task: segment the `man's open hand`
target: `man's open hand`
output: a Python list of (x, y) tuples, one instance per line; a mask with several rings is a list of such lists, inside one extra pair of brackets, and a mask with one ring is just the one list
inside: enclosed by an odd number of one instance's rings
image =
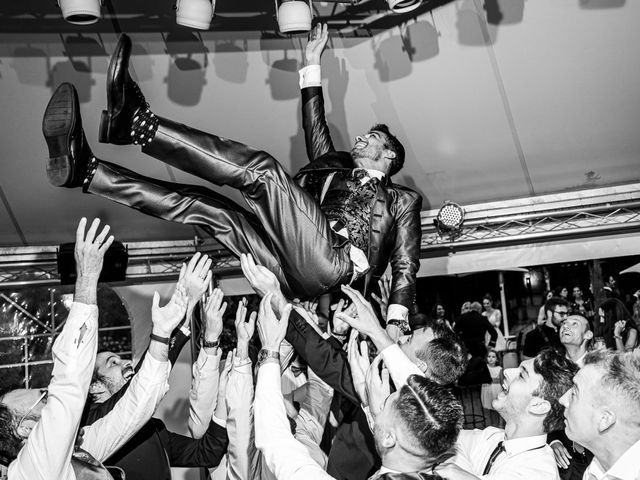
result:
[(328, 32), (326, 24), (319, 23), (309, 32), (309, 39), (305, 51), (304, 61), (305, 66), (314, 65), (320, 65), (320, 60), (328, 40)]

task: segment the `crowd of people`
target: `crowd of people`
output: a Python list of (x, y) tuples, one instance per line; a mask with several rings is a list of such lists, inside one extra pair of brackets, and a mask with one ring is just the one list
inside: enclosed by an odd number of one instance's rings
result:
[[(452, 325), (442, 305), (429, 315), (415, 313), (415, 276), (419, 262), (421, 197), (414, 191), (389, 180), (404, 163), (404, 148), (383, 124), (356, 138), (352, 152), (335, 151), (324, 117), (319, 61), (328, 39), (326, 26), (318, 25), (311, 33), (301, 77), (305, 137), (311, 163), (293, 180), (268, 153), (156, 116), (128, 72), (131, 41), (122, 35), (107, 71), (107, 105), (100, 128), (101, 142), (141, 145), (145, 153), (216, 184), (238, 188), (249, 206), (247, 210), (209, 189), (151, 179), (94, 157), (84, 135), (75, 87), (65, 83), (56, 90), (44, 114), (43, 130), (49, 150), (47, 173), (51, 184), (100, 195), (160, 218), (202, 226), (239, 258), (242, 272), (261, 300), (256, 312), (241, 300), (235, 313), (233, 345), (222, 352), (223, 317), (228, 307), (222, 291), (205, 294), (211, 282), (211, 259), (198, 253), (184, 263), (170, 300), (162, 307), (157, 292), (150, 300), (152, 331), (147, 349), (135, 365), (111, 352), (98, 352), (97, 285), (106, 252), (113, 241), (109, 227), (82, 219), (77, 226), (75, 248), (77, 278), (73, 305), (53, 348), (54, 369), (48, 388), (0, 391), (0, 454), (10, 480), (171, 479), (171, 467), (207, 467), (213, 479), (343, 480), (450, 479), (639, 479), (640, 444), (640, 354), (632, 351), (638, 332), (616, 302), (600, 304), (594, 326), (586, 313), (590, 306), (576, 300), (578, 312), (570, 311), (568, 301), (552, 296), (545, 302), (543, 322), (525, 338), (524, 358), (518, 368), (499, 368), (500, 314), (491, 297), (465, 304), (461, 315)], [(199, 302), (203, 313), (189, 394), (188, 436), (172, 432), (153, 414), (169, 388), (168, 377), (177, 356), (192, 336), (192, 318)], [(464, 408), (455, 392), (478, 355), (492, 360), (483, 400), (500, 416), (500, 426), (463, 430)], [(319, 310), (315, 297), (331, 293), (332, 307)], [(602, 336), (602, 348), (590, 349), (596, 335)], [(391, 278), (381, 277), (389, 263)]]
[[(640, 354), (609, 349), (590, 350), (593, 328), (587, 317), (570, 313), (561, 298), (552, 297), (546, 304), (549, 319), (560, 318), (559, 330), (547, 336), (559, 342), (534, 354), (515, 368), (500, 370), (496, 351), (488, 351), (495, 388), (490, 392), (492, 407), (503, 419), (503, 428), (463, 430), (463, 406), (452, 390), (467, 369), (467, 349), (461, 338), (474, 338), (464, 323), (470, 318), (480, 325), (474, 337), (481, 343), (493, 328), (474, 305), (456, 323), (460, 335), (440, 319), (417, 314), (409, 334), (380, 321), (378, 310), (359, 292), (346, 284), (329, 320), (312, 302), (293, 302), (285, 296), (275, 274), (244, 253), (241, 257), (242, 272), (261, 299), (258, 311), (249, 312), (245, 301), (239, 302), (235, 314), (235, 341), (224, 360), (220, 342), (227, 305), (219, 288), (205, 296), (211, 277), (209, 257), (197, 254), (184, 264), (171, 299), (162, 307), (157, 293), (150, 301), (153, 327), (149, 346), (135, 366), (111, 352), (97, 352), (97, 283), (105, 253), (113, 239), (107, 226), (101, 229), (96, 219), (88, 229), (83, 218), (76, 232), (77, 279), (73, 306), (53, 349), (54, 367), (51, 383), (44, 389), (16, 389), (0, 393), (0, 453), (8, 464), (8, 479), (171, 478), (171, 466), (208, 467), (214, 479), (286, 479), (331, 478), (416, 479), (521, 478), (525, 479), (594, 478), (636, 479), (640, 473), (635, 457), (640, 451)], [(170, 431), (153, 413), (168, 390), (168, 376), (180, 350), (190, 340), (190, 319), (205, 295), (199, 353), (195, 361), (189, 398), (188, 437)], [(286, 378), (303, 377), (303, 381), (285, 392)], [(383, 287), (377, 301), (387, 308), (388, 298)]]

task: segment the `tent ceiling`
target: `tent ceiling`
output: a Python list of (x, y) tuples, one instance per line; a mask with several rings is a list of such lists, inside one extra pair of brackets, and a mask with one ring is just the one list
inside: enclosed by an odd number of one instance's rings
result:
[[(425, 210), (439, 207), (447, 198), (464, 205), (532, 196), (640, 181), (640, 125), (639, 2), (616, 1), (616, 8), (592, 8), (603, 4), (586, 0), (484, 0), (463, 0), (447, 3), (402, 25), (379, 29), (359, 38), (342, 38), (335, 33), (324, 61), (327, 112), (337, 148), (349, 148), (352, 138), (378, 120), (386, 123), (405, 141), (408, 163), (395, 180), (423, 193)], [(46, 149), (40, 133), (41, 114), (54, 87), (64, 80), (78, 85), (86, 133), (97, 155), (162, 180), (206, 184), (200, 180), (142, 155), (136, 147), (118, 147), (96, 143), (98, 116), (105, 103), (105, 72), (117, 38), (106, 19), (95, 30), (57, 25), (61, 34), (14, 28), (0, 30), (0, 94), (3, 120), (0, 132), (0, 246), (54, 245), (70, 240), (79, 216), (99, 216), (108, 221), (121, 241), (187, 240), (202, 232), (148, 217), (103, 199), (48, 185), (44, 173)], [(255, 32), (203, 32), (202, 43), (189, 56), (187, 42), (167, 43), (164, 29), (133, 29), (136, 46), (133, 59), (134, 71), (156, 113), (266, 149), (294, 173), (306, 162), (299, 118), (296, 69), (300, 65), (299, 38), (275, 38)], [(18, 25), (27, 18), (16, 14), (21, 7), (42, 2), (14, 2), (0, 14), (0, 22)], [(103, 50), (69, 48), (69, 31), (95, 40)], [(175, 61), (184, 56), (201, 63), (201, 68), (180, 70)], [(486, 19), (497, 5), (503, 20)], [(236, 192), (224, 191), (238, 201)]]

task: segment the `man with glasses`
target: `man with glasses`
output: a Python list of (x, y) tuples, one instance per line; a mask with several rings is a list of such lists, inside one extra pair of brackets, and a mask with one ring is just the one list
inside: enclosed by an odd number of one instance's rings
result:
[(16, 389), (0, 394), (0, 455), (8, 466), (8, 477), (12, 480), (55, 480), (95, 479), (106, 480), (112, 478), (100, 462), (120, 447), (145, 424), (168, 389), (167, 381), (170, 370), (168, 358), (168, 336), (179, 323), (186, 310), (186, 298), (183, 287), (177, 288), (169, 303), (163, 307), (158, 306), (159, 296), (155, 294), (152, 311), (152, 341), (142, 366), (127, 392), (108, 415), (82, 430), (81, 440), (77, 440), (78, 429), (88, 393), (97, 352), (98, 328), (97, 285), (105, 253), (113, 241), (107, 225), (98, 234), (99, 220), (95, 219), (85, 235), (86, 219), (82, 218), (77, 228), (75, 250), (77, 276), (74, 300), (65, 324), (52, 349), (54, 364), (51, 381), (47, 389)]
[(523, 350), (523, 359), (533, 358), (545, 348), (550, 347), (561, 348), (561, 344), (559, 334), (559, 328), (562, 323), (568, 316), (569, 308), (569, 304), (565, 299), (558, 297), (551, 297), (545, 304), (545, 312), (546, 318), (545, 322), (532, 331), (528, 333), (525, 339)]

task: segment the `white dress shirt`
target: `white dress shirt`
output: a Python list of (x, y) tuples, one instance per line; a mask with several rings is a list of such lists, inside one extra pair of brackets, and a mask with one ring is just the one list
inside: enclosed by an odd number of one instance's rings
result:
[[(76, 476), (70, 462), (75, 444), (76, 436), (94, 368), (97, 348), (98, 310), (96, 306), (74, 303), (61, 333), (53, 347), (54, 367), (50, 384), (47, 405), (43, 408), (41, 418), (32, 431), (15, 461), (9, 465), (8, 475), (12, 480), (37, 479), (75, 480)], [(100, 461), (104, 461), (127, 442), (152, 416), (157, 406), (168, 390), (168, 378), (170, 371), (170, 363), (157, 361), (150, 355), (146, 355), (141, 367), (131, 381), (131, 385), (109, 413), (91, 425), (84, 427), (81, 448)]]
[(129, 387), (110, 412), (90, 425), (83, 427), (83, 439), (81, 448), (89, 453), (99, 461), (104, 461), (120, 448), (147, 423), (155, 412), (157, 407), (169, 389), (168, 379), (171, 371), (171, 365), (169, 361), (158, 361), (149, 354), (146, 354), (140, 368), (131, 380)]
[[(456, 443), (456, 455), (451, 461), (463, 469), (483, 479), (492, 480), (560, 480), (559, 474), (552, 449), (546, 443), (546, 435), (533, 436), (509, 440), (505, 440), (504, 430), (493, 427), (489, 427), (483, 430), (462, 430)], [(500, 441), (504, 441), (505, 452), (496, 458), (490, 471), (487, 475), (482, 475), (492, 453)]]
[(640, 457), (640, 441), (638, 441), (628, 449), (616, 462), (610, 469), (605, 472), (600, 463), (595, 457), (587, 468), (583, 476), (583, 480), (640, 480), (640, 462), (637, 461)]
[(255, 445), (261, 452), (269, 468), (275, 475), (278, 480), (326, 480), (333, 479), (312, 457), (306, 447), (292, 436), (286, 413), (280, 385), (280, 364), (275, 362), (267, 362), (259, 368), (254, 404), (255, 420)]
[(52, 351), (54, 363), (51, 381), (48, 388), (47, 404), (43, 407), (40, 420), (35, 425), (17, 457), (8, 467), (8, 477), (12, 480), (68, 480), (75, 480), (75, 475), (70, 462), (75, 444), (76, 436), (93, 372), (97, 352), (98, 312), (97, 306), (73, 302), (68, 317), (60, 335), (54, 343)]
[(193, 438), (198, 439), (203, 437), (209, 425), (216, 407), (219, 381), (219, 373), (220, 355), (217, 348), (215, 354), (211, 355), (206, 352), (204, 348), (201, 348), (197, 358), (192, 367), (192, 382), (189, 394), (189, 409), (188, 428), (190, 433)]
[[(299, 70), (299, 85), (301, 89), (311, 87), (318, 87), (322, 85), (320, 65), (309, 65)], [(366, 254), (362, 250), (357, 248), (352, 245), (350, 249), (350, 258), (354, 266), (354, 270), (358, 273), (366, 272), (370, 267)], [(408, 310), (405, 306), (398, 304), (389, 304), (387, 312), (387, 319), (398, 319), (407, 320), (408, 316)], [(365, 183), (372, 178), (376, 178), (380, 179), (385, 175), (381, 171), (366, 169), (369, 174), (370, 178), (361, 179)], [(333, 176), (330, 176), (325, 183), (322, 192), (321, 198), (323, 198)]]

